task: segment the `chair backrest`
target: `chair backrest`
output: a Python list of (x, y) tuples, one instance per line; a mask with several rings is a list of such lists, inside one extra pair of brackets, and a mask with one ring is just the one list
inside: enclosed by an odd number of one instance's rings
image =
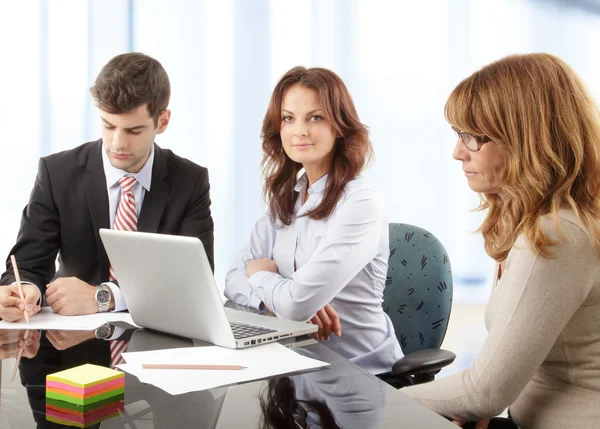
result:
[(450, 262), (445, 249), (441, 243), (434, 235), (423, 229), (409, 224), (390, 224), (390, 253), (383, 307), (391, 319), (404, 354), (427, 348), (440, 348), (446, 332), (451, 310), (453, 291), (452, 276)]

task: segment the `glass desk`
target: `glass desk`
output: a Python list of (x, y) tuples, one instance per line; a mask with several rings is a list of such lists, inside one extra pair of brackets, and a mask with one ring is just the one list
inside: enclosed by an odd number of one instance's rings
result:
[[(266, 427), (288, 428), (316, 428), (327, 427), (322, 420), (332, 415), (338, 427), (364, 429), (402, 428), (451, 429), (456, 427), (449, 422), (358, 367), (319, 342), (293, 351), (331, 363), (331, 368), (307, 373), (284, 376), (272, 379), (173, 396), (153, 386), (141, 383), (137, 378), (126, 373), (124, 413), (87, 427), (140, 429), (153, 428), (260, 428), (266, 415), (275, 423)], [(25, 350), (15, 381), (11, 383), (10, 379), (15, 363), (16, 344), (24, 333), (17, 331), (0, 331), (0, 427), (18, 429), (71, 427), (48, 421), (46, 414), (45, 377), (49, 374), (86, 363), (109, 366), (110, 356), (108, 341), (94, 338), (94, 332), (72, 331), (29, 331), (34, 340)], [(129, 341), (127, 351), (135, 351), (187, 347), (200, 347), (206, 344), (147, 331), (130, 329), (120, 337)]]

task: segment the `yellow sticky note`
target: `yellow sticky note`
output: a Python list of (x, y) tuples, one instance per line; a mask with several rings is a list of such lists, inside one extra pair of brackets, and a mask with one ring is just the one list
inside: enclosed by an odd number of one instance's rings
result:
[(124, 373), (101, 366), (90, 364), (85, 364), (80, 366), (48, 375), (47, 376), (47, 381), (53, 381), (70, 385), (84, 388), (124, 377)]

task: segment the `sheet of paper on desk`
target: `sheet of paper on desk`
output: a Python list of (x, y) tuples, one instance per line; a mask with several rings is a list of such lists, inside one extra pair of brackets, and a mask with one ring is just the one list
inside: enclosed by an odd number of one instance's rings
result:
[(49, 307), (43, 307), (41, 311), (30, 318), (30, 324), (25, 321), (11, 323), (4, 321), (0, 321), (0, 329), (10, 329), (14, 330), (19, 329), (52, 330), (92, 330), (97, 328), (105, 323), (118, 321), (127, 323), (136, 326), (133, 322), (129, 313), (102, 313), (80, 316), (64, 316), (57, 314)]
[[(140, 352), (129, 352), (122, 355), (127, 363), (117, 367), (137, 377), (141, 382), (153, 385), (173, 395), (203, 390), (280, 375), (329, 367), (328, 363), (305, 357), (277, 343), (268, 344), (239, 350), (233, 350), (215, 346), (197, 347)], [(227, 370), (143, 369), (141, 365), (150, 363), (155, 364), (204, 364), (239, 365), (247, 367), (241, 370)]]

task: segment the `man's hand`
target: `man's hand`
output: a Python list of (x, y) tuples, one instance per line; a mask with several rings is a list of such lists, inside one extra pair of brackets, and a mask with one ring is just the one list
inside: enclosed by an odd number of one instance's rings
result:
[(341, 337), (341, 326), (339, 317), (331, 305), (327, 304), (323, 309), (319, 310), (313, 318), (308, 322), (317, 325), (319, 329), (313, 336), (316, 340), (328, 340), (332, 331), (334, 333), (339, 337)]
[(278, 273), (278, 267), (275, 261), (265, 258), (261, 259), (252, 260), (248, 261), (246, 267), (246, 274), (249, 279), (255, 272), (263, 271), (269, 271), (274, 273)]
[(21, 300), (17, 285), (0, 286), (0, 318), (9, 322), (16, 322), (24, 319), (24, 311), (27, 311), (30, 317), (40, 311), (40, 306), (37, 304), (40, 297), (40, 291), (37, 286), (30, 284), (22, 284), (24, 295), (24, 302)]
[(96, 287), (88, 284), (75, 277), (69, 277), (67, 278), (58, 278), (51, 283), (47, 285), (46, 296), (46, 301), (55, 313), (63, 315), (84, 315), (98, 313), (98, 305), (95, 298)]
[(0, 360), (12, 358), (16, 358), (19, 350), (23, 350), (22, 356), (29, 358), (35, 357), (40, 347), (40, 332), (35, 330), (0, 330)]
[(50, 343), (58, 350), (64, 350), (89, 340), (96, 338), (95, 331), (77, 331), (55, 330), (46, 331), (46, 336)]

